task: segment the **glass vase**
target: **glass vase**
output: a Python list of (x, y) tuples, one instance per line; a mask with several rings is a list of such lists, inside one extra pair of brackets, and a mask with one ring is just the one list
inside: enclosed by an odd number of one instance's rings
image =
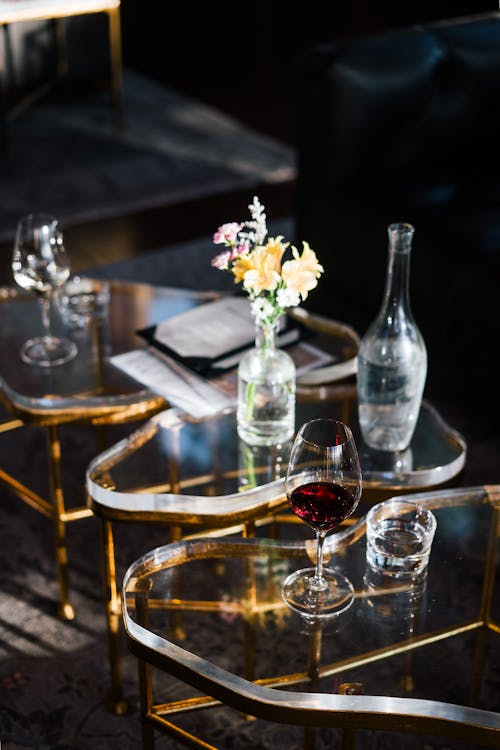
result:
[(246, 353), (241, 360), (238, 369), (238, 391), (237, 424), (239, 437), (250, 445), (266, 446), (280, 444), (293, 437), (295, 429), (295, 396), (296, 370), (294, 362), (290, 355), (276, 346), (277, 325), (256, 323), (255, 347)]
[(411, 312), (409, 293), (410, 260), (414, 230), (412, 224), (398, 223), (388, 226), (389, 243), (387, 271), (385, 289), (381, 309), (362, 339), (358, 354), (358, 408), (361, 433), (366, 444), (371, 448), (383, 451), (403, 451), (409, 446), (418, 418), (427, 372), (427, 354), (424, 341)]

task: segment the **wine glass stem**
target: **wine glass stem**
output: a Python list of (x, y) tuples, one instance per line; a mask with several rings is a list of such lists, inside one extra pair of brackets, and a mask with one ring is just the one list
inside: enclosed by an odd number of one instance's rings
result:
[(43, 327), (44, 331), (44, 337), (47, 343), (50, 341), (51, 337), (50, 314), (50, 297), (47, 295), (40, 297), (41, 314)]
[(317, 553), (315, 574), (312, 583), (312, 587), (319, 589), (324, 588), (325, 584), (323, 576), (323, 547), (326, 533), (321, 531), (316, 531), (317, 541)]

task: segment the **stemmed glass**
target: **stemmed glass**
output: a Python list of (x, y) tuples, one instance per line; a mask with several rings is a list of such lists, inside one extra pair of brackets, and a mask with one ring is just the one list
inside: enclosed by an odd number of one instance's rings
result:
[(299, 430), (292, 446), (285, 484), (289, 503), (295, 514), (311, 526), (316, 531), (317, 543), (316, 566), (299, 570), (289, 575), (283, 583), (282, 596), (287, 605), (304, 616), (317, 618), (336, 615), (344, 611), (352, 604), (354, 597), (353, 586), (347, 578), (338, 572), (323, 566), (323, 546), (326, 535), (353, 512), (359, 501), (362, 489), (361, 467), (355, 443), (350, 428), (342, 422), (331, 419), (315, 419), (304, 424)]
[(60, 365), (72, 359), (77, 353), (77, 346), (70, 340), (55, 337), (51, 334), (50, 317), (50, 304), (54, 292), (67, 281), (70, 273), (70, 266), (63, 242), (63, 237), (56, 218), (43, 214), (30, 214), (19, 219), (16, 232), (12, 263), (13, 276), (19, 286), (36, 295), (40, 301), (44, 331), (43, 336), (33, 338), (25, 342), (21, 349), (21, 357), (24, 362), (44, 367)]

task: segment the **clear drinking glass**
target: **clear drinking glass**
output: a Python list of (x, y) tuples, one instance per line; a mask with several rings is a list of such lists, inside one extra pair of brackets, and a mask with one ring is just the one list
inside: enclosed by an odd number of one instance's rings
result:
[(367, 561), (372, 568), (388, 575), (400, 578), (415, 578), (426, 571), (436, 527), (436, 519), (431, 510), (407, 499), (395, 497), (371, 507), (367, 515), (366, 523)]
[(12, 265), (14, 280), (22, 288), (36, 295), (40, 302), (44, 332), (42, 336), (30, 339), (24, 343), (20, 352), (22, 360), (27, 363), (44, 367), (60, 365), (72, 359), (77, 354), (77, 347), (73, 342), (64, 338), (54, 337), (51, 332), (50, 319), (50, 306), (53, 294), (68, 279), (70, 272), (69, 261), (65, 251), (62, 232), (59, 228), (57, 219), (52, 216), (44, 214), (30, 214), (19, 219), (15, 237)]
[(361, 468), (356, 446), (350, 428), (342, 422), (331, 419), (315, 419), (304, 424), (299, 430), (292, 446), (286, 481), (286, 491), (292, 511), (315, 530), (317, 538), (316, 566), (296, 571), (287, 577), (282, 588), (282, 597), (286, 604), (303, 616), (315, 618), (336, 615), (344, 611), (352, 604), (354, 597), (353, 587), (349, 580), (339, 572), (323, 567), (323, 546), (326, 535), (354, 512), (361, 496), (362, 486)]

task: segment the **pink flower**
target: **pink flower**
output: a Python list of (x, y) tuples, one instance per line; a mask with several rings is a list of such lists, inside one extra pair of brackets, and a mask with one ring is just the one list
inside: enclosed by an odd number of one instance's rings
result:
[(233, 260), (237, 257), (244, 254), (248, 253), (250, 245), (248, 240), (244, 240), (239, 246), (233, 248), (231, 252), (231, 260)]
[(243, 228), (243, 224), (235, 222), (230, 222), (220, 226), (213, 236), (213, 240), (214, 244), (227, 244), (231, 245), (235, 243), (238, 232)]
[(231, 258), (231, 255), (230, 251), (224, 251), (212, 259), (211, 264), (213, 266), (220, 270), (227, 270), (229, 267), (229, 262)]

